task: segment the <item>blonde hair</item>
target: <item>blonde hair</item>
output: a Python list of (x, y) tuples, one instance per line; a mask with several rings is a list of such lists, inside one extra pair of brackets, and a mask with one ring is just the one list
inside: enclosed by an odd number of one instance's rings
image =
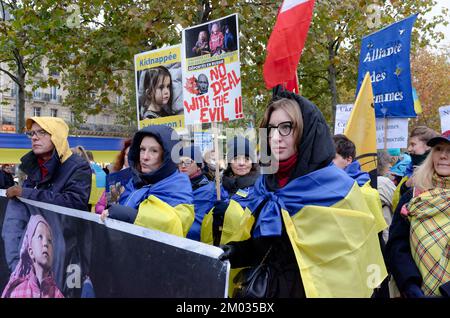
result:
[[(291, 99), (286, 98), (282, 98), (270, 102), (266, 110), (263, 118), (260, 125), (260, 128), (267, 128), (269, 124), (270, 118), (272, 114), (275, 110), (281, 109), (285, 111), (293, 124), (293, 134), (295, 142), (297, 148), (300, 142), (303, 132), (303, 119), (300, 107), (296, 101)], [(298, 149), (295, 150), (298, 151)]]
[(412, 177), (413, 179), (414, 186), (424, 191), (431, 189), (434, 187), (432, 183), (432, 178), (435, 171), (432, 157), (435, 151), (435, 147), (433, 147), (428, 155), (421, 165), (417, 168)]

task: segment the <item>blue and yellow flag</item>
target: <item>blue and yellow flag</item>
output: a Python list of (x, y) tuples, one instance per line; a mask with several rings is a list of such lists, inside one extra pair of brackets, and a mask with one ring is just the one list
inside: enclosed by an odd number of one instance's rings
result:
[(119, 203), (139, 210), (134, 224), (172, 234), (184, 237), (186, 236), (194, 220), (194, 201), (191, 184), (187, 176), (177, 171), (175, 173), (152, 185), (146, 185), (138, 189), (135, 188), (132, 180), (126, 185), (124, 193), (120, 196)]
[(356, 150), (356, 159), (360, 163), (362, 171), (370, 172), (376, 170), (377, 166), (376, 126), (375, 113), (373, 101), (374, 100), (371, 81), (369, 73), (366, 73), (363, 83), (360, 89), (348, 122), (345, 129), (344, 134), (355, 144)]
[(422, 107), (419, 99), (417, 93), (416, 89), (413, 86), (412, 90), (412, 94), (414, 102), (414, 109), (417, 115), (422, 113)]
[[(332, 165), (293, 180), (284, 187), (273, 192), (267, 189), (264, 178), (259, 178), (255, 185), (255, 200), (246, 209), (238, 230), (229, 241), (241, 241), (253, 237), (281, 235), (283, 222), (292, 245), (297, 261), (305, 291), (307, 297), (370, 297), (374, 290), (383, 280), (387, 274), (377, 235), (379, 229), (375, 218), (368, 206), (357, 183), (342, 170)], [(251, 230), (255, 221), (252, 214), (265, 199), (252, 235)]]

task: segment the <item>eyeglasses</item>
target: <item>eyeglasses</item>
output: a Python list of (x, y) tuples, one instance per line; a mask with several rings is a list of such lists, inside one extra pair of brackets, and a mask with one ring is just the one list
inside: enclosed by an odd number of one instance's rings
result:
[(186, 158), (188, 159), (181, 160), (178, 165), (181, 166), (189, 166), (195, 161), (191, 159)]
[(291, 121), (287, 121), (285, 122), (280, 123), (276, 126), (268, 125), (267, 130), (268, 128), (268, 135), (270, 136), (272, 135), (275, 128), (276, 128), (281, 136), (287, 136), (291, 134), (293, 128), (293, 124)]
[(40, 129), (42, 130), (32, 131), (33, 130), (25, 132), (25, 134), (26, 134), (28, 138), (32, 138), (35, 134), (38, 138), (41, 138), (48, 135), (48, 132), (44, 130)]

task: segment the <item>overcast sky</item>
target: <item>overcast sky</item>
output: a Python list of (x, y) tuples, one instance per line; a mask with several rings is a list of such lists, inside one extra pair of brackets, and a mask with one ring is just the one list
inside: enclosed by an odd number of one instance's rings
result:
[[(450, 13), (450, 2), (449, 0), (436, 0), (437, 4), (432, 10), (431, 12), (425, 15), (425, 17), (431, 17), (440, 13), (442, 7), (448, 8)], [(445, 38), (439, 43), (439, 46), (444, 45), (450, 45), (450, 23), (446, 26), (445, 26), (441, 24), (437, 26), (436, 25), (436, 30), (444, 33)], [(447, 21), (450, 21), (450, 14), (449, 12), (447, 15)]]

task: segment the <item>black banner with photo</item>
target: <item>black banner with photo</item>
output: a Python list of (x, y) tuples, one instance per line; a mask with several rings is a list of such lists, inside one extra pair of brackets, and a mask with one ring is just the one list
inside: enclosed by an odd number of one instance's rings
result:
[(8, 200), (8, 207), (4, 208), (6, 201), (0, 192), (0, 223), (2, 230), (2, 238), (0, 250), (0, 290), (2, 297), (11, 298), (47, 297), (51, 298), (92, 297), (106, 298), (110, 297), (157, 298), (225, 298), (229, 270), (227, 264), (216, 259), (222, 253), (219, 248), (183, 238), (110, 219), (103, 223), (96, 214), (23, 199)]

